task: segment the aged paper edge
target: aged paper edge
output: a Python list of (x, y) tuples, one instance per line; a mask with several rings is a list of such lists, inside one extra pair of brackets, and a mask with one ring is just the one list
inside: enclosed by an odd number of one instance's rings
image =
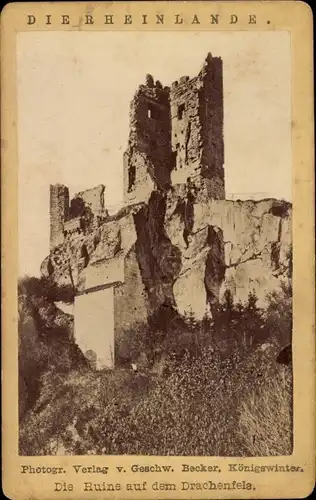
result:
[[(16, 35), (19, 31), (44, 30), (101, 30), (105, 29), (126, 30), (132, 28), (124, 25), (122, 13), (132, 14), (136, 18), (140, 8), (153, 17), (157, 11), (166, 13), (168, 18), (180, 10), (188, 20), (197, 11), (203, 20), (198, 30), (209, 30), (207, 15), (220, 10), (223, 22), (213, 30), (289, 30), (291, 34), (292, 90), (293, 210), (293, 288), (294, 330), (293, 334), (294, 380), (294, 450), (292, 456), (237, 459), (232, 458), (203, 457), (203, 463), (219, 463), (224, 468), (229, 463), (280, 464), (301, 465), (305, 471), (302, 475), (284, 474), (271, 474), (258, 477), (256, 491), (230, 492), (227, 496), (221, 492), (220, 498), (290, 498), (305, 497), (312, 491), (315, 481), (315, 431), (314, 427), (315, 389), (315, 351), (314, 328), (315, 306), (314, 218), (312, 209), (314, 198), (313, 99), (312, 14), (308, 5), (302, 2), (198, 2), (143, 2), (88, 4), (82, 3), (24, 3), (9, 4), (3, 9), (1, 18), (2, 150), (2, 251), (3, 286), (2, 290), (3, 330), (2, 371), (3, 389), (2, 407), (3, 413), (3, 486), (5, 494), (10, 498), (88, 498), (76, 492), (53, 493), (53, 479), (40, 476), (35, 480), (23, 478), (20, 473), (20, 463), (68, 466), (75, 462), (75, 457), (18, 457), (17, 340), (17, 231), (17, 167), (17, 114), (15, 45)], [(127, 465), (131, 463), (171, 463), (180, 471), (181, 457), (86, 457), (80, 457), (80, 463), (87, 465), (93, 463)], [(104, 27), (101, 21), (89, 26), (82, 25), (82, 18), (93, 11), (96, 18), (102, 19), (102, 13), (106, 10), (114, 14), (117, 19), (114, 27)], [(48, 6), (54, 20), (48, 28), (39, 21), (35, 26), (26, 26), (26, 14), (35, 14), (38, 19), (43, 18), (47, 11)], [(160, 30), (197, 30), (195, 25), (176, 26), (168, 20)], [(66, 12), (75, 20), (73, 26), (62, 26), (56, 19)], [(192, 498), (217, 498), (218, 492), (189, 493)], [(159, 498), (185, 498), (189, 495), (170, 492), (160, 493)], [(157, 30), (157, 26), (153, 22), (144, 27), (136, 20), (132, 29)], [(231, 12), (237, 13), (240, 20), (238, 27), (230, 25), (228, 19)], [(255, 25), (247, 23), (249, 14), (255, 14), (257, 21)], [(248, 473), (240, 472), (238, 480), (251, 480)], [(148, 491), (145, 498), (158, 498), (156, 492)], [(201, 463), (199, 457), (191, 457), (190, 463)], [(76, 483), (76, 478), (69, 473), (66, 479)], [(236, 479), (227, 473), (225, 480)], [(140, 498), (138, 493), (125, 498)], [(111, 476), (111, 482), (119, 478)]]

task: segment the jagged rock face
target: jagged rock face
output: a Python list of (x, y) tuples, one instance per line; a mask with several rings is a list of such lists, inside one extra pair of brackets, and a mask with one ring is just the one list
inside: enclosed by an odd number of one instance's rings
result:
[[(211, 200), (205, 204), (199, 203), (193, 204), (193, 226), (188, 237), (189, 245), (185, 246), (184, 239), (178, 238), (181, 231), (185, 232), (185, 221), (180, 221), (176, 211), (169, 215), (167, 232), (172, 242), (178, 242), (182, 255), (182, 266), (179, 278), (181, 284), (175, 283), (178, 304), (183, 303), (184, 310), (194, 297), (192, 289), (200, 291), (203, 269), (206, 301), (212, 309), (221, 300), (226, 289), (231, 290), (234, 300), (244, 302), (248, 299), (248, 293), (254, 291), (257, 295), (261, 306), (265, 306), (266, 294), (278, 288), (282, 279), (287, 280), (291, 257), (291, 204), (270, 199), (257, 202), (253, 201), (237, 202), (225, 200)], [(195, 306), (195, 314), (201, 317), (203, 309), (201, 304)], [(202, 291), (196, 295), (202, 299)]]
[(282, 280), (287, 280), (291, 261), (291, 205), (287, 202), (270, 199), (259, 201), (244, 201), (210, 200), (204, 203), (197, 201), (189, 185), (176, 185), (166, 192), (153, 191), (148, 202), (129, 207), (96, 230), (87, 235), (77, 235), (69, 238), (61, 245), (53, 250), (42, 266), (42, 274), (49, 274), (60, 284), (72, 284), (79, 291), (102, 284), (117, 282), (114, 302), (121, 305), (115, 305), (117, 320), (116, 330), (126, 329), (129, 323), (144, 321), (146, 317), (166, 304), (176, 308), (181, 314), (192, 313), (198, 318), (202, 318), (207, 310), (214, 313), (226, 290), (230, 290), (235, 301), (245, 302), (252, 290), (258, 295), (259, 305), (265, 307), (266, 294), (278, 288)]
[(173, 284), (181, 269), (181, 251), (172, 243), (165, 230), (166, 196), (153, 192), (148, 204), (141, 209), (134, 217), (135, 225), (137, 233), (136, 252), (142, 278), (148, 297), (151, 310), (155, 310), (165, 303), (175, 305), (173, 290)]

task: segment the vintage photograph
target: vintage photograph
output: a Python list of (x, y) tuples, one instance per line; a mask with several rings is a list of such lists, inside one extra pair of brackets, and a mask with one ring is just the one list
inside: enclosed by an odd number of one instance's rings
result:
[(292, 229), (291, 74), (290, 34), (285, 31), (124, 32), (49, 31), (20, 32), (17, 37), (17, 106), (19, 218), (18, 334), (19, 338), (19, 455), (24, 456), (63, 455), (124, 455), (254, 457), (291, 455), (293, 450), (292, 315)]

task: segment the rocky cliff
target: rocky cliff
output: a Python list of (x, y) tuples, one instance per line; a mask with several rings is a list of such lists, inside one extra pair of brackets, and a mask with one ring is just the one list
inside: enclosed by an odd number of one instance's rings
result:
[(44, 276), (51, 276), (58, 285), (71, 285), (78, 294), (108, 286), (114, 288), (116, 331), (125, 330), (134, 323), (146, 321), (147, 317), (164, 305), (171, 305), (182, 314), (191, 313), (201, 319), (207, 311), (213, 315), (227, 288), (231, 291), (235, 301), (247, 301), (249, 292), (255, 291), (260, 305), (264, 307), (267, 294), (277, 289), (282, 281), (287, 281), (291, 262), (291, 204), (273, 199), (250, 201), (210, 200), (204, 203), (196, 201), (194, 190), (189, 184), (178, 184), (166, 191), (153, 191), (148, 202), (128, 206), (89, 233), (70, 234), (65, 238), (64, 243), (54, 248), (42, 264), (41, 271)]

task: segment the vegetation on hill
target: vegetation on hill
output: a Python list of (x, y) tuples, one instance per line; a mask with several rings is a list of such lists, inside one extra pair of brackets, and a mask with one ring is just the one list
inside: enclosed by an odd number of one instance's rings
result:
[[(285, 285), (269, 297), (269, 307), (265, 310), (259, 310), (255, 294), (250, 294), (247, 305), (234, 304), (228, 291), (214, 322), (207, 317), (197, 322), (191, 314), (184, 318), (178, 316), (172, 308), (165, 308), (163, 323), (159, 313), (149, 321), (149, 325), (139, 325), (116, 341), (117, 367), (114, 371), (107, 370), (96, 372), (88, 366), (73, 340), (71, 319), (61, 315), (54, 304), (54, 287), (40, 280), (35, 282), (28, 278), (19, 284), (20, 322), (19, 328), (20, 348), (20, 376), (26, 382), (20, 396), (31, 393), (20, 419), (20, 454), (25, 455), (66, 454), (124, 454), (258, 456), (291, 454), (292, 450), (292, 369), (290, 363), (280, 364), (276, 360), (280, 351), (291, 342), (292, 308), (291, 289)], [(131, 362), (138, 364), (138, 371), (133, 373)], [(30, 390), (32, 383), (36, 385), (36, 391)]]
[(68, 303), (73, 301), (73, 291), (67, 287), (58, 287), (45, 278), (26, 277), (19, 280), (18, 285), (18, 325), (19, 347), (19, 415), (21, 420), (30, 409), (34, 406), (40, 395), (42, 384), (42, 376), (48, 372), (57, 372), (65, 374), (77, 367), (85, 368), (87, 363), (82, 353), (73, 340), (73, 316), (64, 313), (56, 307), (55, 301), (62, 301)]

